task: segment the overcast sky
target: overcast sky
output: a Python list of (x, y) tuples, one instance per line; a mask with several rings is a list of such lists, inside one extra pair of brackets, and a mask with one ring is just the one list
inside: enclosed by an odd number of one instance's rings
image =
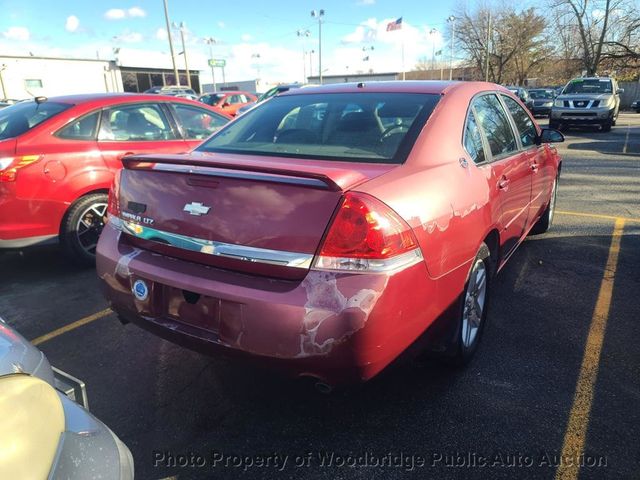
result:
[[(316, 4), (291, 0), (230, 2), (183, 0), (168, 0), (171, 20), (185, 23), (187, 50), (190, 67), (201, 69), (204, 82), (208, 82), (211, 76), (206, 61), (209, 56), (209, 48), (203, 41), (203, 37), (214, 37), (218, 42), (214, 47), (214, 57), (227, 59), (226, 76), (228, 80), (240, 80), (259, 77), (272, 81), (295, 81), (303, 78), (303, 49), (317, 51), (313, 56), (313, 73), (318, 74), (318, 24), (310, 15), (310, 10), (323, 8), (325, 12), (323, 27), (323, 69), (328, 74), (373, 70), (377, 72), (400, 71), (402, 67), (402, 45), (404, 41), (406, 69), (412, 69), (420, 57), (431, 57), (434, 42), (436, 51), (444, 48), (443, 58), (448, 59), (448, 42), (442, 42), (447, 30), (446, 19), (454, 9), (454, 0), (443, 0), (436, 2), (395, 0), (323, 0)], [(49, 0), (0, 0), (0, 54), (33, 54), (37, 56), (71, 56), (76, 57), (114, 59), (114, 48), (119, 48), (120, 61), (127, 64), (162, 63), (168, 69), (171, 65), (161, 0), (137, 0), (119, 3), (66, 0), (61, 2)], [(386, 25), (399, 17), (403, 18), (402, 30), (387, 32)], [(182, 51), (178, 33), (174, 31), (176, 54)], [(297, 30), (309, 30), (310, 36), (297, 37)], [(183, 56), (177, 56), (179, 69), (183, 66)], [(307, 55), (305, 69), (309, 75), (309, 59)], [(439, 30), (433, 34), (428, 33), (434, 28)]]

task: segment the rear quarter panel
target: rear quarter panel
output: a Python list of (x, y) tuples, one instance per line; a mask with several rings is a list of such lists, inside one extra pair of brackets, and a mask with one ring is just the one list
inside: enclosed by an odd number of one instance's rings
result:
[(425, 259), (429, 275), (433, 278), (438, 278), (469, 264), (476, 254), (480, 244), (489, 232), (494, 228), (499, 215), (499, 206), (494, 200), (492, 169), (476, 166), (462, 146), (463, 128), (470, 99), (478, 90), (459, 85), (453, 92), (444, 94), (416, 142), (412, 151), (404, 165), (366, 184), (366, 192), (378, 197), (401, 215), (414, 230)]

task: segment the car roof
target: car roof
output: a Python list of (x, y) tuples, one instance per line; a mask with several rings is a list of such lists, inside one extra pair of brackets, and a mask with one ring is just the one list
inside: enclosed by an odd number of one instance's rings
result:
[(459, 89), (483, 91), (488, 90), (497, 90), (508, 91), (505, 87), (489, 82), (434, 81), (401, 81), (382, 81), (360, 82), (333, 84), (292, 89), (282, 93), (281, 96), (298, 95), (305, 95), (321, 93), (357, 93), (365, 92), (388, 93), (415, 93), (438, 94), (445, 94)]
[(210, 109), (224, 116), (228, 116), (226, 113), (219, 109), (188, 98), (170, 95), (143, 93), (103, 93), (101, 94), (85, 94), (51, 97), (47, 98), (45, 102), (50, 102), (65, 103), (73, 105), (81, 105), (88, 108), (97, 108), (111, 105), (120, 102), (126, 103), (143, 102), (156, 102), (160, 101), (178, 103), (182, 103)]

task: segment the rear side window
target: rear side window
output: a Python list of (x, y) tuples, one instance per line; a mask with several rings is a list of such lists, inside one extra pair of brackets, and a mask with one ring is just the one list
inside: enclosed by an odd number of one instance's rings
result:
[(501, 95), (515, 123), (518, 130), (522, 145), (526, 148), (534, 145), (537, 136), (537, 132), (533, 122), (524, 109), (514, 100), (506, 95)]
[(496, 95), (491, 94), (478, 97), (474, 102), (475, 111), (477, 120), (485, 134), (493, 157), (499, 157), (507, 155), (518, 150), (516, 140), (508, 117)]
[(97, 129), (100, 112), (98, 111), (83, 117), (72, 122), (59, 131), (56, 136), (60, 138), (75, 140), (95, 140), (97, 135)]
[(251, 110), (214, 135), (196, 150), (202, 151), (225, 152), (253, 155), (272, 155), (332, 160), (390, 163), (403, 163), (417, 137), (439, 99), (439, 95), (410, 93), (367, 93), (331, 93), (276, 96), (260, 108)]
[(0, 110), (0, 140), (16, 137), (28, 131), (43, 122), (68, 109), (74, 105), (70, 104), (60, 103), (46, 101), (39, 104), (34, 101), (27, 101), (15, 104)]
[(475, 118), (474, 112), (470, 110), (465, 127), (464, 140), (464, 147), (472, 159), (476, 163), (483, 163), (486, 159), (481, 133)]
[(156, 104), (122, 105), (105, 110), (105, 118), (102, 122), (102, 127), (98, 139), (105, 141), (151, 141), (176, 139), (176, 137), (162, 109)]
[(174, 111), (186, 138), (189, 139), (202, 139), (206, 138), (221, 127), (228, 123), (227, 119), (221, 116), (197, 107), (175, 104), (173, 106)]

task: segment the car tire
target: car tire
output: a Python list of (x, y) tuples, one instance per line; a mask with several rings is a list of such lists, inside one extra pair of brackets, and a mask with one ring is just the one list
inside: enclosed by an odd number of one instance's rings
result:
[(601, 125), (601, 131), (604, 132), (610, 132), (612, 128), (612, 122), (607, 122)]
[(558, 180), (557, 176), (553, 183), (551, 196), (548, 204), (544, 212), (530, 231), (530, 235), (536, 235), (545, 233), (549, 230), (552, 225), (553, 220), (555, 211), (555, 207), (557, 195)]
[(108, 195), (104, 193), (87, 194), (74, 202), (67, 211), (62, 222), (60, 232), (60, 242), (66, 256), (75, 263), (84, 266), (95, 266), (95, 249), (104, 224), (104, 218), (106, 214)]
[(482, 243), (475, 257), (461, 296), (456, 333), (453, 348), (453, 356), (450, 362), (458, 366), (467, 365), (477, 350), (486, 322), (492, 273), (492, 263), (490, 257), (490, 251), (486, 244)]

